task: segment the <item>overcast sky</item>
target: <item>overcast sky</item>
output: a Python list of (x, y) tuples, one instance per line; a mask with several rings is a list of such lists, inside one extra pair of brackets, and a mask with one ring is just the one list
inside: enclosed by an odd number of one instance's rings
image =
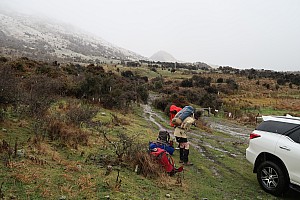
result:
[(177, 0), (0, 0), (0, 6), (8, 6), (24, 13), (45, 15), (74, 25), (99, 36), (109, 42), (121, 47), (128, 49), (144, 56), (149, 57), (158, 51), (163, 50), (169, 53), (179, 60), (192, 62), (199, 61), (223, 66), (227, 65), (238, 68), (270, 69), (280, 71), (300, 70), (300, 0)]

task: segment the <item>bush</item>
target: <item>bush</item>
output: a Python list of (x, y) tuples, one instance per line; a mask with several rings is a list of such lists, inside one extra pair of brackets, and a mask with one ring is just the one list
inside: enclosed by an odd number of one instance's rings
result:
[(77, 149), (79, 144), (81, 145), (85, 145), (85, 147), (88, 143), (88, 133), (84, 132), (79, 129), (72, 126), (56, 120), (52, 120), (54, 121), (49, 122), (47, 131), (48, 133), (49, 138), (53, 141), (57, 140), (61, 142), (61, 145), (67, 145), (72, 147), (73, 148)]
[(183, 87), (193, 87), (193, 81), (190, 79), (185, 79), (181, 82), (180, 86)]
[(132, 71), (128, 70), (127, 71), (121, 72), (121, 74), (123, 77), (130, 78), (134, 76)]
[(157, 72), (157, 70), (154, 66), (153, 68), (152, 66), (151, 71), (156, 72)]
[(4, 122), (5, 117), (5, 113), (4, 109), (1, 109), (0, 107), (0, 123), (3, 122)]
[(210, 86), (211, 82), (212, 79), (209, 77), (208, 78), (199, 76), (198, 75), (194, 75), (192, 78), (193, 82), (194, 82), (194, 86), (199, 87), (201, 87)]
[(0, 70), (0, 106), (7, 106), (5, 105), (16, 103), (18, 100), (19, 89), (19, 85), (20, 79), (16, 77), (16, 76), (13, 69), (10, 67), (6, 67), (1, 67)]
[(86, 105), (80, 105), (82, 104), (74, 105), (76, 104), (72, 105), (71, 105), (69, 110), (66, 113), (66, 114), (68, 121), (74, 124), (79, 126), (82, 122), (88, 122), (91, 118), (95, 116), (97, 112), (97, 110), (90, 106)]
[(30, 116), (39, 117), (43, 116), (49, 107), (51, 103), (55, 102), (54, 101), (64, 88), (64, 85), (59, 80), (48, 77), (44, 75), (40, 75), (36, 76), (33, 76), (26, 80), (24, 80), (23, 86), (23, 90), (22, 103), (23, 103), (28, 106), (28, 113)]
[(227, 79), (226, 82), (229, 89), (233, 90), (237, 90), (239, 86), (235, 81), (234, 79)]
[(153, 102), (153, 106), (158, 109), (162, 111), (164, 111), (167, 106), (168, 105), (170, 101), (168, 99), (164, 98), (158, 98), (160, 99), (155, 99)]
[(224, 81), (224, 79), (222, 78), (218, 78), (217, 81), (217, 83), (223, 83)]
[(149, 95), (149, 93), (147, 85), (139, 85), (137, 88), (137, 93), (139, 97), (142, 101), (143, 103), (147, 103)]
[(9, 60), (5, 57), (0, 57), (0, 62), (7, 62)]

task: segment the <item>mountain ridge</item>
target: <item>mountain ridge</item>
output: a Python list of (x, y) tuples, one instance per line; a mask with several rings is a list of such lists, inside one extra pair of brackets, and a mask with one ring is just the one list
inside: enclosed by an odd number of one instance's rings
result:
[(167, 62), (177, 62), (179, 61), (175, 58), (169, 53), (165, 51), (161, 50), (157, 52), (152, 55), (149, 59), (154, 61)]

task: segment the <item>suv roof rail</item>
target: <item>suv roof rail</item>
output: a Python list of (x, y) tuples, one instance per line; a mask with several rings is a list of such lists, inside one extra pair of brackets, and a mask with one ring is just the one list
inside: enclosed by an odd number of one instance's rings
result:
[(285, 116), (270, 116), (272, 115), (268, 116), (262, 116), (264, 122), (265, 121), (266, 121), (270, 119), (270, 118), (274, 118), (287, 119), (300, 121), (300, 117), (295, 117), (288, 114)]

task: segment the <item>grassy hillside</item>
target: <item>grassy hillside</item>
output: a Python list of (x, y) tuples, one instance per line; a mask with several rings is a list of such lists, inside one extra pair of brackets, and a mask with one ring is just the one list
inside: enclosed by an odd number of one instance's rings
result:
[[(289, 87), (263, 93), (264, 87), (257, 85), (257, 89), (243, 85), (245, 78), (234, 75), (221, 75), (217, 73), (210, 74), (201, 70), (192, 71), (183, 69), (175, 71), (157, 68), (156, 72), (146, 67), (135, 68), (131, 67), (101, 66), (90, 65), (86, 67), (72, 64), (58, 66), (22, 58), (17, 60), (1, 61), (0, 81), (2, 89), (0, 95), (1, 104), (0, 121), (0, 198), (5, 199), (207, 199), (277, 199), (261, 190), (252, 171), (252, 166), (245, 160), (245, 150), (247, 146), (247, 137), (239, 137), (213, 128), (212, 124), (220, 124), (224, 122), (229, 126), (236, 126), (231, 123), (242, 118), (255, 107), (261, 114), (270, 113), (299, 112), (280, 102), (289, 101), (298, 102), (297, 89)], [(240, 88), (226, 95), (221, 92), (218, 97), (223, 101), (223, 108), (240, 110), (241, 117), (227, 120), (220, 114), (196, 123), (200, 126), (193, 128), (190, 135), (192, 146), (190, 159), (195, 165), (186, 167), (183, 173), (170, 177), (162, 172), (159, 165), (153, 164), (147, 155), (148, 142), (157, 139), (158, 127), (149, 120), (149, 114), (145, 113), (141, 104), (149, 100), (148, 88), (159, 98), (166, 88), (177, 88), (181, 90), (186, 88), (179, 86), (182, 80), (191, 78), (195, 73), (204, 77), (212, 77), (211, 85), (217, 85), (216, 80), (220, 77), (233, 78)], [(168, 116), (159, 108), (151, 108), (163, 118), (154, 119), (168, 129)], [(176, 96), (179, 103), (188, 101), (187, 97)], [(250, 124), (250, 129), (243, 125), (239, 130), (251, 130), (255, 124)], [(174, 158), (177, 167), (179, 152), (175, 151)], [(123, 76), (125, 71), (133, 71), (133, 76)], [(296, 194), (288, 193), (287, 198), (293, 198)], [(149, 80), (142, 79), (145, 75)], [(135, 173), (136, 165), (139, 169)]]
[[(43, 132), (35, 122), (29, 119), (20, 119), (11, 115), (2, 126), (0, 135), (3, 142), (1, 154), (2, 161), (1, 168), (1, 193), (5, 199), (13, 198), (18, 199), (57, 199), (65, 197), (69, 199), (108, 199), (107, 195), (112, 199), (164, 199), (168, 193), (172, 199), (200, 199), (204, 198), (215, 199), (241, 199), (253, 199), (254, 195), (260, 198), (273, 198), (260, 190), (255, 178), (251, 171), (251, 165), (245, 160), (244, 153), (246, 143), (224, 133), (209, 133), (201, 134), (201, 130), (195, 129), (196, 135), (191, 140), (196, 141), (201, 149), (192, 149), (191, 158), (195, 165), (190, 167), (186, 167), (184, 173), (174, 177), (169, 177), (162, 172), (158, 177), (146, 177), (133, 171), (136, 167), (127, 162), (128, 157), (124, 155), (124, 160), (118, 163), (114, 146), (104, 139), (103, 135), (104, 131), (111, 140), (122, 146), (118, 134), (123, 133), (129, 137), (134, 136), (139, 152), (147, 153), (147, 142), (156, 139), (157, 129), (147, 122), (141, 113), (141, 108), (137, 107), (134, 113), (124, 115), (115, 111), (100, 109), (97, 115), (91, 120), (95, 123), (100, 122), (106, 126), (96, 126), (84, 124), (75, 131), (70, 127), (66, 127), (70, 134), (82, 131), (87, 140), (87, 144), (83, 144), (79, 141), (75, 148), (67, 144), (72, 136), (68, 136), (51, 142), (47, 136), (43, 136)], [(178, 152), (175, 152), (174, 158), (178, 167)], [(112, 165), (112, 172), (108, 170), (107, 165)], [(4, 140), (8, 143), (9, 147), (5, 147)], [(13, 153), (17, 150), (16, 157)], [(134, 156), (138, 156), (137, 151)]]

